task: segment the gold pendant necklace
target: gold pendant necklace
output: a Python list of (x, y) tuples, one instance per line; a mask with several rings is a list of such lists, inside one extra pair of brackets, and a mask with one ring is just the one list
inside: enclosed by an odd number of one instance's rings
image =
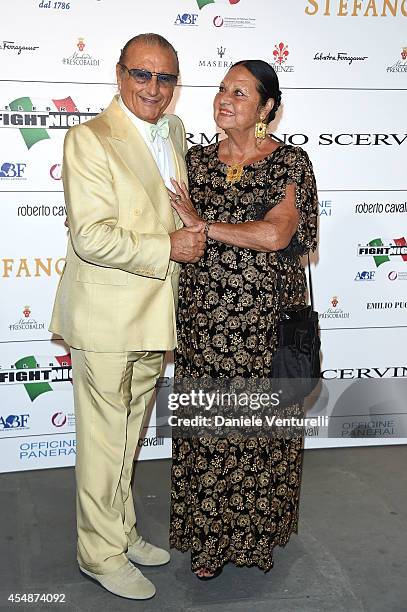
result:
[(244, 168), (243, 167), (243, 163), (234, 163), (233, 165), (229, 166), (228, 166), (226, 178), (226, 182), (232, 184), (239, 181), (241, 179), (243, 172)]
[(241, 161), (233, 163), (228, 166), (226, 178), (226, 182), (230, 184), (234, 184), (236, 182), (240, 181), (244, 171), (244, 163), (248, 160), (250, 156)]

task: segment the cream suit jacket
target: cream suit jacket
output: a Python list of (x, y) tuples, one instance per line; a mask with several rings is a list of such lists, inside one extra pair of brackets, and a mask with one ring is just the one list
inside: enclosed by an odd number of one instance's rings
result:
[[(112, 352), (170, 350), (176, 346), (175, 316), (178, 287), (179, 265), (169, 260), (170, 250), (169, 234), (182, 226), (178, 215), (173, 213), (165, 186), (155, 161), (138, 131), (114, 99), (106, 110), (90, 121), (72, 128), (67, 133), (64, 145), (63, 180), (69, 227), (69, 236), (66, 264), (58, 286), (50, 328), (52, 332), (63, 337), (67, 344), (78, 349), (99, 352)], [(185, 132), (181, 119), (170, 114), (170, 141), (178, 179), (187, 180), (185, 161), (186, 147)]]

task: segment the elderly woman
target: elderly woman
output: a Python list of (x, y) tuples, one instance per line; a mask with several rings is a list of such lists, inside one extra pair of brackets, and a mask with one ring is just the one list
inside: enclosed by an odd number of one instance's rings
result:
[[(274, 119), (282, 100), (277, 75), (267, 63), (259, 60), (249, 60), (236, 63), (224, 77), (214, 101), (214, 119), (228, 137), (217, 144), (193, 147), (188, 151), (189, 189), (173, 181), (174, 190), (170, 195), (173, 206), (187, 226), (200, 224), (208, 239), (205, 255), (195, 264), (183, 265), (180, 279), (177, 347), (175, 378), (269, 378), (276, 346), (276, 327), (282, 307), (304, 306), (306, 287), (300, 256), (316, 248), (317, 220), (317, 193), (311, 162), (303, 149), (282, 143), (266, 133), (267, 124)], [(303, 437), (299, 435), (290, 438), (241, 436), (212, 437), (173, 439), (173, 452), (170, 545), (182, 551), (191, 550), (191, 568), (201, 580), (216, 577), (226, 562), (241, 566), (257, 566), (267, 572), (273, 565), (272, 553), (275, 545), (285, 546), (292, 532), (297, 532), (302, 463)], [(292, 413), (301, 413), (302, 407), (297, 405)]]

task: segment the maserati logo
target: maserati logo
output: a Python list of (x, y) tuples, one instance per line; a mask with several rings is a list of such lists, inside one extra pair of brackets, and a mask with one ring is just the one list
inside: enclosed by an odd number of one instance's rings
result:
[(217, 52), (219, 57), (222, 58), (224, 55), (226, 51), (226, 50), (227, 49), (222, 46), (221, 46), (217, 48)]

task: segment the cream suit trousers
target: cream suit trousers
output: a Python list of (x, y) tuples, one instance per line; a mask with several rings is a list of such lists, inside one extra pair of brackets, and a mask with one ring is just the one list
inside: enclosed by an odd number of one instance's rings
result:
[(128, 562), (125, 553), (129, 545), (137, 538), (136, 519), (131, 488), (131, 480), (133, 468), (133, 459), (146, 410), (162, 367), (164, 352), (97, 353), (71, 348), (73, 383), (76, 420), (77, 448), (76, 468), (77, 500), (78, 564), (91, 572), (102, 574), (114, 571)]

